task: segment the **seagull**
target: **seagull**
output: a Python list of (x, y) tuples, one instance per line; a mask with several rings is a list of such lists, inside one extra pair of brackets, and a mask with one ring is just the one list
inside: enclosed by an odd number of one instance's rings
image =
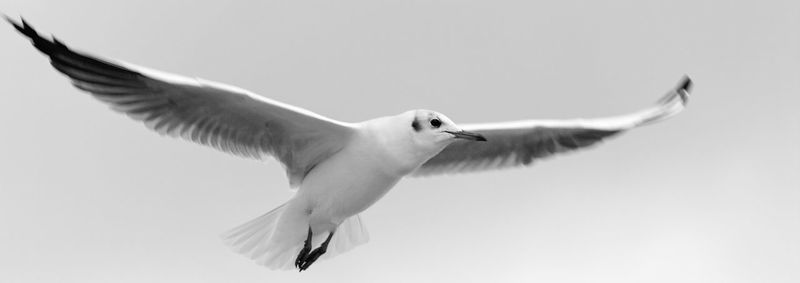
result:
[(181, 138), (238, 156), (260, 160), (274, 157), (284, 166), (290, 187), (297, 191), (290, 200), (268, 212), (225, 233), (222, 237), (233, 250), (271, 269), (296, 269), (304, 271), (320, 258), (330, 258), (367, 242), (369, 237), (359, 214), (379, 200), (404, 177), (477, 171), (530, 165), (535, 160), (587, 147), (631, 129), (664, 120), (681, 112), (686, 105), (692, 81), (686, 76), (653, 106), (627, 115), (594, 119), (550, 120), (530, 120), (485, 124), (458, 125), (441, 113), (428, 110), (415, 110), (355, 123), (340, 122), (297, 107), (266, 98), (243, 89), (215, 82), (166, 73), (115, 60), (102, 59), (70, 48), (55, 38), (45, 39), (23, 19), (18, 22), (6, 16), (6, 20), (31, 41), (34, 47), (49, 57), (52, 66), (70, 79), (74, 86), (161, 134)]

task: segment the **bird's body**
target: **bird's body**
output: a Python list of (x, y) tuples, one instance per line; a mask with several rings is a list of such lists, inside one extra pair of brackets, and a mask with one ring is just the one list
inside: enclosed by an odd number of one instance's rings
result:
[[(291, 268), (287, 260), (296, 253), (306, 236), (306, 232), (309, 227), (316, 236), (314, 243), (319, 245), (328, 233), (337, 232), (334, 236), (331, 255), (345, 251), (366, 241), (367, 237), (359, 218), (347, 223), (354, 226), (338, 229), (344, 221), (367, 209), (381, 198), (399, 181), (444, 148), (447, 143), (435, 144), (415, 142), (412, 132), (407, 130), (417, 111), (410, 111), (398, 115), (378, 118), (347, 126), (353, 133), (343, 148), (315, 166), (304, 178), (293, 198), (278, 210), (279, 216), (254, 226), (246, 225), (241, 226), (246, 230), (235, 229), (226, 236), (234, 247), (243, 250), (253, 249), (252, 253), (243, 252), (261, 263), (274, 268)], [(273, 247), (275, 251), (271, 253), (248, 244), (258, 245), (247, 240), (258, 240), (257, 231), (247, 235), (246, 228), (257, 230), (274, 225), (273, 232), (266, 243), (262, 241), (261, 245)], [(354, 236), (355, 239), (338, 240)]]
[(317, 231), (332, 231), (345, 219), (361, 212), (373, 204), (382, 197), (403, 177), (426, 160), (422, 155), (415, 159), (404, 159), (397, 155), (398, 151), (392, 150), (402, 146), (396, 139), (381, 134), (381, 128), (376, 126), (387, 122), (390, 118), (381, 118), (360, 124), (355, 128), (357, 132), (347, 146), (316, 166), (305, 178), (297, 193), (288, 203), (289, 207), (298, 209), (308, 214), (312, 230)]
[(71, 79), (74, 85), (160, 133), (189, 140), (240, 156), (261, 159), (272, 156), (284, 165), (291, 186), (298, 191), (289, 201), (275, 209), (228, 232), (224, 238), (233, 249), (270, 268), (281, 269), (296, 267), (302, 271), (324, 255), (330, 257), (366, 242), (369, 238), (358, 214), (378, 201), (405, 176), (413, 176), (485, 170), (530, 164), (533, 160), (589, 146), (627, 130), (666, 119), (682, 111), (687, 101), (690, 81), (687, 77), (652, 107), (632, 114), (608, 118), (580, 120), (531, 120), (493, 124), (457, 125), (443, 114), (427, 110), (414, 110), (357, 123), (339, 122), (303, 109), (268, 99), (245, 90), (218, 83), (172, 75), (120, 62), (112, 62), (74, 51), (55, 39), (42, 38), (30, 25), (9, 20), (21, 33), (30, 38), (37, 49), (50, 57), (52, 65)]
[[(426, 155), (421, 151), (414, 151), (409, 147), (403, 148), (401, 141), (404, 137), (395, 137), (380, 134), (387, 132), (385, 128), (377, 126), (392, 118), (381, 118), (360, 124), (357, 128), (357, 133), (348, 145), (340, 151), (318, 165), (306, 177), (301, 185), (296, 198), (302, 198), (318, 205), (315, 209), (323, 209), (327, 213), (334, 214), (334, 218), (351, 216), (362, 211), (386, 194), (391, 187), (435, 153)], [(404, 158), (402, 157), (414, 156), (414, 158)]]

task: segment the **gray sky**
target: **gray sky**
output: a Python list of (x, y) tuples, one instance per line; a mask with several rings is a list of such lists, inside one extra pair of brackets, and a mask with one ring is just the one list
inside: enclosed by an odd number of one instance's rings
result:
[(0, 29), (3, 99), (0, 105), (0, 223), (0, 282), (419, 282), (796, 282), (800, 277), (800, 185), (796, 174), (800, 168), (800, 119), (796, 116), (800, 86), (800, 6), (797, 1), (472, 1), (258, 1), (208, 4), (191, 1), (3, 1), (0, 10), (13, 17), (22, 15), (43, 33), (52, 34), (77, 49), (161, 70), (228, 83), (343, 121), (358, 121), (418, 108), (434, 109), (459, 122), (488, 122), (520, 119), (593, 117), (626, 113), (649, 105), (687, 73), (696, 83), (688, 110), (667, 122), (630, 132), (593, 149), (541, 161), (531, 168), (405, 180), (363, 215), (372, 241), (332, 260), (317, 263), (306, 273), (269, 271), (226, 249), (218, 235), (285, 202), (292, 195), (279, 163), (244, 160), (180, 140), (160, 137), (75, 89), (9, 26)]

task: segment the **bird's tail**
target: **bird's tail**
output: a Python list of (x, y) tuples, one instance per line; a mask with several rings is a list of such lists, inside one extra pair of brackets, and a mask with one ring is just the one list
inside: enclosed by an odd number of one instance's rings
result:
[[(286, 209), (288, 204), (284, 204), (266, 213), (229, 231), (221, 236), (231, 249), (271, 269), (293, 269), (296, 257), (302, 248), (308, 231), (308, 222), (304, 215), (295, 215)], [(359, 245), (367, 242), (369, 238), (368, 234), (363, 223), (357, 214), (341, 222), (328, 246), (327, 251), (320, 259), (330, 258), (347, 251)], [(313, 236), (313, 248), (317, 248), (328, 235), (321, 233)]]

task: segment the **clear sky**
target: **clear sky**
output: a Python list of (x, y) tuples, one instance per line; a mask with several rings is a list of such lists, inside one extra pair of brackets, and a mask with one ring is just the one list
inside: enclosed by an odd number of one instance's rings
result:
[(668, 121), (622, 135), (595, 148), (542, 161), (529, 168), (405, 180), (363, 215), (372, 241), (330, 261), (319, 262), (305, 273), (269, 271), (226, 249), (218, 235), (285, 202), (292, 194), (278, 162), (246, 160), (176, 139), (163, 138), (70, 86), (10, 25), (0, 29), (0, 81), (3, 87), (0, 121), (0, 282), (798, 282), (800, 278), (800, 149), (800, 119), (797, 114), (800, 91), (800, 4), (796, 1), (384, 1), (240, 1), (236, 4), (219, 1), (3, 1), (0, 10), (13, 17), (21, 15), (43, 33), (52, 34), (77, 49), (166, 71), (228, 83), (340, 120), (353, 122), (418, 108), (440, 110), (458, 123), (544, 118), (585, 118), (627, 113), (649, 105), (687, 73), (697, 82), (687, 111)]

